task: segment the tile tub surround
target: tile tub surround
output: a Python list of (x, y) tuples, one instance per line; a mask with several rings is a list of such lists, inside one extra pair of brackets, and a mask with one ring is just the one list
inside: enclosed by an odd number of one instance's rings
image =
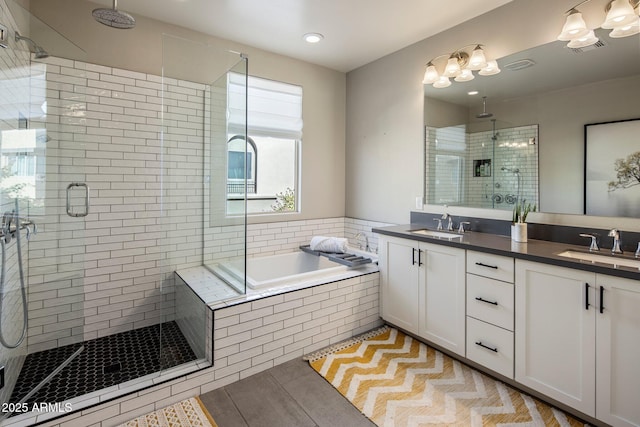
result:
[[(247, 224), (247, 257), (264, 256), (297, 251), (301, 245), (307, 245), (315, 234), (336, 237), (344, 237), (349, 239), (349, 244), (356, 248), (360, 246), (364, 249), (365, 240), (360, 236), (357, 241), (353, 238), (362, 231), (368, 238), (371, 250), (375, 251), (377, 247), (377, 238), (370, 230), (375, 227), (380, 227), (393, 224), (343, 217), (331, 218), (281, 221), (267, 223)], [(214, 264), (218, 262), (234, 258), (225, 252), (225, 246), (242, 243), (243, 239), (244, 226), (239, 225), (212, 227), (205, 229), (205, 264)]]
[(115, 425), (188, 398), (206, 393), (299, 357), (380, 326), (382, 322), (379, 316), (379, 273), (373, 273), (345, 280), (237, 304), (233, 306), (214, 309), (214, 366), (77, 412), (42, 424), (43, 426), (82, 427), (93, 425), (106, 427)]

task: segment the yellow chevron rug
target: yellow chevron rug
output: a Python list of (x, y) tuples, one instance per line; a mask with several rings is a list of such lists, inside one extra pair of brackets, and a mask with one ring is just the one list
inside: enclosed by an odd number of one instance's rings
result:
[(217, 425), (198, 397), (191, 398), (142, 416), (123, 424), (117, 427), (217, 427)]
[(579, 426), (584, 424), (568, 415), (483, 374), (433, 349), (393, 328), (384, 328), (379, 335), (367, 338), (347, 348), (336, 348), (332, 354), (320, 353), (317, 360), (310, 356), (310, 365), (365, 415), (379, 427), (462, 426)]

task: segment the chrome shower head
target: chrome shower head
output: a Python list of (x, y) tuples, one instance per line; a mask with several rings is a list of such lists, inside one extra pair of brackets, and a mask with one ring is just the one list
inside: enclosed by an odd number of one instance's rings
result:
[(27, 42), (30, 47), (30, 52), (34, 53), (36, 59), (43, 59), (49, 57), (49, 55), (42, 47), (38, 45), (31, 39), (27, 37), (21, 36), (16, 30), (14, 38), (16, 42), (23, 41)]
[(135, 27), (136, 23), (135, 18), (131, 15), (129, 13), (117, 10), (117, 0), (113, 0), (113, 9), (103, 8), (93, 9), (92, 14), (95, 20), (100, 23), (107, 26), (118, 29), (130, 29)]
[(485, 96), (481, 99), (483, 99), (483, 112), (476, 115), (477, 118), (489, 118), (493, 116), (493, 114), (486, 111), (486, 96)]

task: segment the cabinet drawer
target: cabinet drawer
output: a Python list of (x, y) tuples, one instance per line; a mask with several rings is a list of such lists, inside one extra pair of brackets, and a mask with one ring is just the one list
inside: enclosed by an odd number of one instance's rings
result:
[(511, 379), (514, 379), (514, 333), (493, 325), (468, 317), (467, 318), (467, 358)]
[(514, 258), (478, 252), (468, 251), (467, 254), (467, 273), (470, 273), (499, 280), (512, 283), (514, 282)]
[(513, 331), (514, 327), (514, 285), (500, 281), (483, 277), (467, 274), (466, 311), (467, 315), (494, 325)]

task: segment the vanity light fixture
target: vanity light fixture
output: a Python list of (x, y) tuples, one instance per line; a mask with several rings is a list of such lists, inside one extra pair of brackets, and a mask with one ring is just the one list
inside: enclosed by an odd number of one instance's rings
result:
[[(451, 85), (450, 78), (454, 78), (455, 82), (466, 82), (475, 79), (474, 71), (478, 71), (478, 75), (492, 75), (501, 72), (495, 60), (491, 61), (487, 61), (482, 44), (472, 44), (456, 50), (451, 53), (438, 56), (430, 60), (427, 64), (423, 80), (423, 84), (431, 84), (436, 88), (444, 88)], [(441, 73), (436, 65), (439, 62), (444, 65)], [(446, 63), (444, 62), (443, 58), (447, 58)]]
[[(605, 9), (606, 15), (604, 21), (600, 27), (604, 29), (611, 29), (610, 37), (615, 38), (626, 37), (640, 33), (640, 18), (638, 8), (640, 4), (640, 0), (611, 0), (607, 5)], [(568, 41), (568, 47), (573, 48), (581, 48), (595, 44), (599, 41), (592, 29), (589, 29), (577, 8), (590, 0), (584, 0), (573, 7), (566, 12), (567, 16), (565, 23), (557, 39), (563, 41)]]
[(324, 37), (322, 34), (318, 33), (306, 33), (303, 37), (303, 38), (307, 43), (314, 44), (320, 42)]

